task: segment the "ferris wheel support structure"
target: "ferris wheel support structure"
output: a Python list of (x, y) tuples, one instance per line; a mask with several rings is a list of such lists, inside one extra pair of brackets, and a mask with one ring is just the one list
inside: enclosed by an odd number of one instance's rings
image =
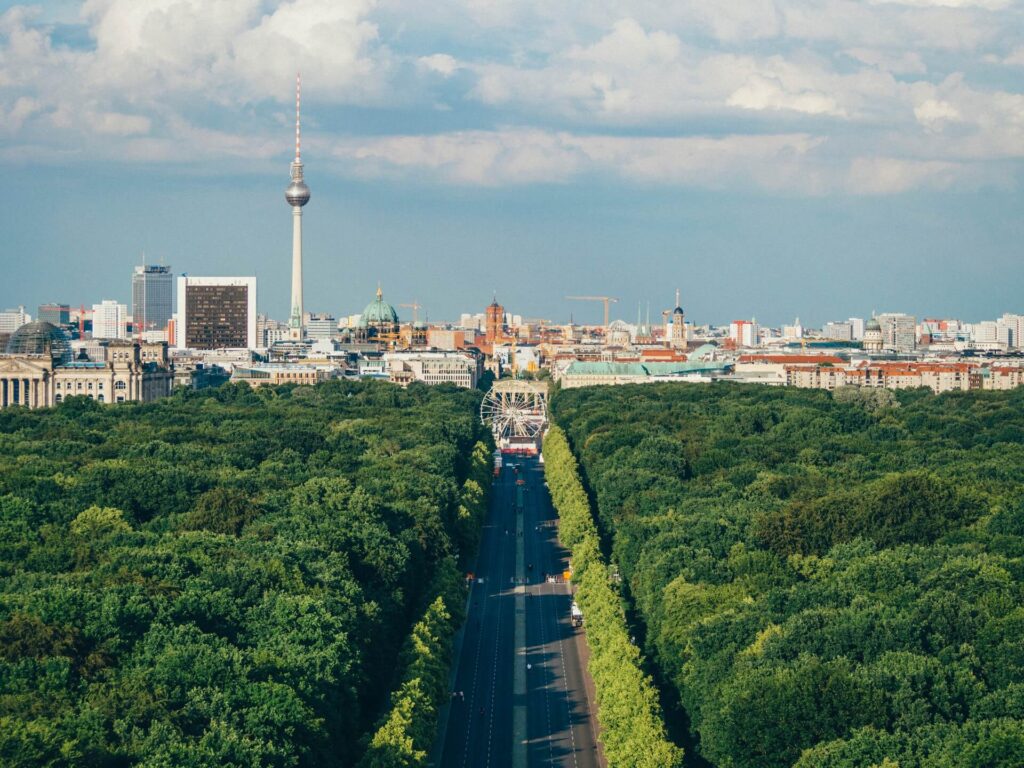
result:
[(491, 429), (498, 448), (537, 446), (548, 424), (548, 390), (547, 383), (510, 379), (496, 381), (481, 403), (480, 416), (483, 423)]

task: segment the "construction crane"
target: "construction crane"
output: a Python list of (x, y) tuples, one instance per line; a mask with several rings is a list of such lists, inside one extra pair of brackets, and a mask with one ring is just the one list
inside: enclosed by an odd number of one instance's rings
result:
[(412, 303), (403, 303), (398, 306), (412, 309), (412, 322), (414, 326), (417, 322), (417, 311), (423, 307), (418, 302), (415, 298)]
[(604, 315), (604, 327), (607, 328), (609, 324), (609, 307), (610, 303), (617, 303), (619, 298), (604, 296), (566, 296), (566, 300), (599, 301), (603, 303)]

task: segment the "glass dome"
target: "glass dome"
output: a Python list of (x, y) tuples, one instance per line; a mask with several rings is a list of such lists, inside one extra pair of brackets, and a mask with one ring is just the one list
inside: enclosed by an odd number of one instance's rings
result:
[(6, 349), (6, 354), (21, 355), (35, 355), (50, 354), (55, 365), (61, 365), (70, 363), (72, 359), (72, 353), (70, 340), (65, 332), (61, 329), (48, 322), (39, 321), (26, 324), (17, 329), (9, 339)]

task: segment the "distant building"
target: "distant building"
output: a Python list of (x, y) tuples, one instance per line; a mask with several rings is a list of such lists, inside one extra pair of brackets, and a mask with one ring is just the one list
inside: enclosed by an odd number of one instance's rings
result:
[(756, 347), (760, 345), (760, 330), (756, 321), (736, 320), (730, 324), (730, 337), (738, 347)]
[(141, 344), (121, 340), (111, 341), (103, 349), (104, 358), (100, 361), (77, 361), (72, 359), (70, 341), (63, 330), (47, 322), (35, 322), (24, 326), (11, 336), (4, 354), (0, 355), (0, 409), (16, 405), (34, 408), (53, 406), (72, 396), (84, 396), (100, 402), (112, 403), (138, 401), (148, 402), (170, 394), (173, 377), (166, 344)]
[(256, 330), (256, 277), (205, 277), (179, 276), (178, 281), (176, 328), (176, 347), (192, 349), (255, 349), (258, 345)]
[(140, 265), (134, 268), (132, 279), (132, 312), (133, 328), (136, 335), (146, 331), (160, 331), (166, 329), (173, 313), (173, 275), (169, 266)]
[(782, 333), (782, 338), (785, 340), (798, 340), (803, 338), (804, 334), (804, 328), (797, 317), (792, 325), (783, 326)]
[(862, 338), (863, 348), (866, 352), (873, 353), (881, 353), (884, 347), (884, 339), (882, 329), (878, 320), (874, 316), (866, 322), (864, 334)]
[(38, 321), (48, 322), (56, 326), (64, 326), (70, 324), (70, 306), (66, 304), (52, 303), (38, 306)]
[(127, 306), (114, 300), (104, 300), (99, 304), (92, 305), (92, 335), (94, 339), (119, 339), (126, 338), (127, 318)]
[(466, 331), (462, 330), (435, 328), (428, 328), (427, 333), (427, 344), (431, 347), (442, 350), (453, 350), (460, 349), (466, 346)]
[(851, 325), (853, 340), (857, 341), (862, 340), (865, 332), (865, 322), (863, 318), (854, 318), (850, 317), (847, 322)]
[(341, 371), (336, 366), (305, 364), (268, 364), (253, 366), (240, 366), (235, 368), (230, 379), (232, 383), (246, 383), (255, 388), (285, 384), (312, 385), (338, 377)]
[(505, 315), (504, 308), (498, 304), (495, 298), (485, 311), (485, 332), (486, 340), (492, 344), (503, 339), (505, 335)]
[(336, 335), (338, 331), (338, 322), (334, 316), (330, 314), (322, 314), (310, 313), (305, 322), (306, 337), (316, 340), (325, 339), (329, 339)]
[(1010, 330), (1010, 345), (1014, 348), (1020, 349), (1024, 347), (1024, 315), (1012, 314), (1003, 314), (999, 321)]
[(998, 321), (983, 321), (972, 325), (971, 341), (976, 348), (996, 350), (1006, 350), (1012, 345), (1013, 335), (1013, 328), (1008, 324)]
[(477, 359), (466, 354), (455, 352), (392, 352), (384, 354), (385, 366), (390, 381), (406, 386), (413, 381), (418, 381), (433, 385), (447, 383), (466, 388), (476, 388), (480, 374), (480, 365)]
[(854, 340), (853, 329), (851, 322), (829, 322), (823, 327), (822, 332), (823, 337), (827, 339), (842, 341), (850, 341)]
[(634, 363), (603, 361), (583, 361), (575, 360), (558, 373), (558, 379), (562, 388), (568, 389), (587, 386), (650, 383), (662, 381), (710, 381), (723, 376), (734, 366), (731, 362), (690, 362), (654, 362)]
[(360, 317), (356, 330), (356, 340), (365, 343), (376, 343), (382, 346), (393, 345), (397, 342), (400, 329), (400, 323), (398, 313), (392, 305), (384, 300), (382, 288), (378, 285), (375, 298), (364, 309)]
[(676, 295), (676, 305), (672, 312), (672, 317), (670, 341), (670, 345), (676, 349), (686, 349), (688, 342), (685, 321), (685, 315), (680, 302), (680, 292), (677, 288)]
[(279, 342), (288, 340), (289, 336), (289, 328), (287, 324), (278, 321), (261, 314), (257, 316), (256, 324), (257, 344), (257, 348), (268, 348)]
[(917, 344), (917, 328), (915, 316), (902, 313), (884, 313), (876, 316), (882, 331), (884, 348), (900, 353), (909, 353), (915, 351)]
[(20, 306), (16, 309), (7, 309), (0, 313), (0, 333), (12, 333), (22, 326), (32, 321), (31, 316), (25, 312), (24, 306)]

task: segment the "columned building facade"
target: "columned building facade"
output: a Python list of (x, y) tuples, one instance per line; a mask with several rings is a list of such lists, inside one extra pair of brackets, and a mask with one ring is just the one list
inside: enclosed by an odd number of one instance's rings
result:
[(102, 403), (135, 402), (148, 402), (170, 394), (173, 383), (173, 372), (168, 356), (166, 343), (140, 344), (128, 341), (113, 341), (104, 348), (104, 361), (71, 360), (70, 347), (63, 332), (49, 323), (39, 322), (25, 326), (12, 336), (5, 354), (0, 355), (0, 408), (19, 406), (31, 408), (51, 407), (72, 396), (84, 396)]

